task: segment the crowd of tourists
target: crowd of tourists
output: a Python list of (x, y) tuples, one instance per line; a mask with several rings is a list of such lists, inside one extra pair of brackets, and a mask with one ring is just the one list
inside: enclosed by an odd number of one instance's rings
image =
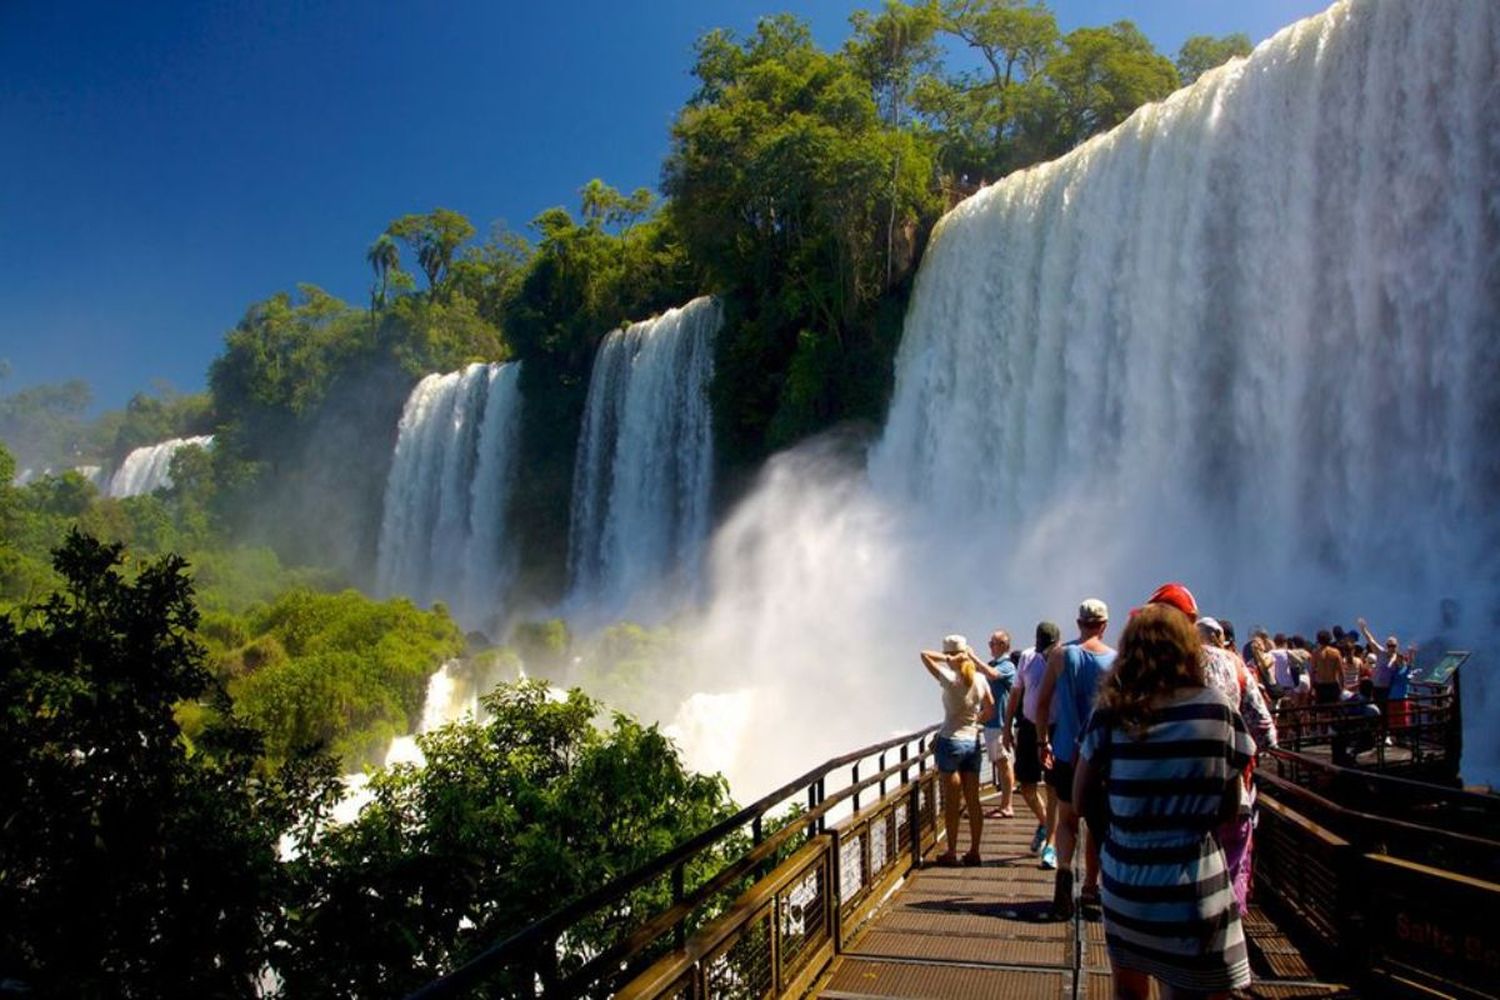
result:
[[(1404, 708), (1414, 648), (1403, 651), (1394, 635), (1380, 643), (1362, 618), (1353, 632), (1339, 627), (1317, 632), (1316, 642), (1259, 629), (1239, 648), (1231, 621), (1202, 615), (1193, 594), (1180, 583), (1167, 583), (1131, 612), (1116, 649), (1105, 642), (1111, 615), (1104, 601), (1088, 598), (1077, 608), (1077, 637), (1065, 643), (1056, 623), (1038, 623), (1033, 646), (1015, 651), (1004, 628), (989, 636), (989, 657), (981, 660), (962, 635), (949, 635), (938, 650), (922, 651), (920, 660), (941, 686), (944, 720), (934, 748), (941, 779), (947, 851), (936, 859), (938, 865), (980, 865), (981, 773), (986, 756), (999, 801), (989, 816), (1014, 817), (1016, 793), (1037, 823), (1030, 847), (1043, 868), (1056, 870), (1051, 913), (1071, 918), (1076, 904), (1101, 908), (1117, 997), (1147, 997), (1152, 977), (1176, 991), (1220, 995), (1251, 982), (1241, 918), (1249, 896), (1254, 823), (1256, 755), (1278, 743), (1277, 711), (1291, 724), (1345, 710), (1389, 716), (1393, 731)], [(968, 813), (969, 851), (958, 856), (960, 817)], [(1082, 840), (1083, 879), (1075, 898), (1074, 858)], [(1312, 705), (1332, 706), (1328, 711), (1295, 711)]]

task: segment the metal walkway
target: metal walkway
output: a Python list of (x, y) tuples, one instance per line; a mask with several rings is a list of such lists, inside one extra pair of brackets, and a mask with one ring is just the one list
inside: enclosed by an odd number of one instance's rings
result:
[[(1081, 910), (1071, 921), (1054, 920), (1050, 914), (1054, 872), (1043, 870), (1028, 849), (1034, 823), (1019, 818), (986, 820), (982, 842), (982, 866), (947, 868), (931, 865), (931, 856), (896, 889), (835, 959), (816, 989), (816, 995), (834, 1000), (873, 1000), (877, 998), (992, 997), (1068, 1000), (1075, 997), (1108, 998), (1111, 994), (1108, 960), (1098, 910)], [(1355, 995), (1344, 983), (1324, 981), (1304, 953), (1260, 910), (1254, 906), (1246, 922), (1257, 982), (1242, 995), (1256, 997), (1338, 997)], [(968, 844), (966, 826), (960, 836), (960, 845)]]
[[(840, 1000), (967, 997), (1108, 998), (1112, 991), (1100, 914), (1085, 910), (1066, 922), (1050, 916), (1054, 876), (1029, 852), (1032, 820), (986, 818), (980, 867), (939, 867), (941, 812), (931, 726), (828, 761), (657, 858), (496, 943), (412, 996), (424, 1000), (482, 996), (646, 1000), (775, 1000), (817, 996)], [(1344, 768), (1319, 758), (1317, 740), (1308, 737), (1293, 750), (1264, 754), (1257, 775), (1261, 819), (1255, 837), (1255, 900), (1244, 920), (1255, 981), (1243, 997), (1411, 996), (1465, 1000), (1500, 997), (1500, 799), (1379, 772), (1409, 761), (1377, 749), (1376, 770)], [(1456, 769), (1458, 716), (1452, 695), (1424, 707), (1394, 741), (1427, 770)], [(1337, 726), (1310, 715), (1285, 720), (1302, 733), (1329, 731), (1325, 744), (1342, 737)]]

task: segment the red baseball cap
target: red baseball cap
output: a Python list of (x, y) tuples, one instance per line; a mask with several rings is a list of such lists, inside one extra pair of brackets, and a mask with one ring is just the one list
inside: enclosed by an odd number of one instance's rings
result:
[(1195, 620), (1198, 616), (1198, 609), (1194, 595), (1183, 585), (1176, 582), (1169, 582), (1158, 587), (1148, 600), (1146, 604), (1163, 604), (1172, 606)]

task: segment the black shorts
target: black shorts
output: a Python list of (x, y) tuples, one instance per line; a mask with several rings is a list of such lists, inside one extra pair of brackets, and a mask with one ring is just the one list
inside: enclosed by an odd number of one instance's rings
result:
[(1071, 799), (1074, 780), (1074, 762), (1054, 761), (1053, 768), (1046, 773), (1047, 784), (1052, 787), (1057, 800), (1062, 803), (1071, 804)]
[(1014, 772), (1016, 781), (1021, 784), (1039, 784), (1042, 779), (1042, 771), (1038, 757), (1037, 731), (1035, 725), (1025, 718), (1018, 715), (1015, 720), (1015, 749)]

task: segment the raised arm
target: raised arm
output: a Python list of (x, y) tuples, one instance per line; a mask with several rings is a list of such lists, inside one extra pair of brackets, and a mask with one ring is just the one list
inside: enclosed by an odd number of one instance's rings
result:
[(941, 683), (948, 679), (943, 672), (943, 668), (947, 666), (947, 658), (945, 654), (933, 651), (923, 650), (919, 655), (924, 666), (933, 677)]
[(989, 664), (981, 659), (973, 652), (972, 648), (967, 648), (965, 651), (969, 659), (973, 664), (976, 672), (990, 680), (998, 680), (1000, 676), (1000, 672)]
[(1365, 639), (1367, 644), (1375, 647), (1379, 649), (1383, 648), (1381, 643), (1377, 639), (1369, 627), (1366, 620), (1361, 617), (1355, 621)]

